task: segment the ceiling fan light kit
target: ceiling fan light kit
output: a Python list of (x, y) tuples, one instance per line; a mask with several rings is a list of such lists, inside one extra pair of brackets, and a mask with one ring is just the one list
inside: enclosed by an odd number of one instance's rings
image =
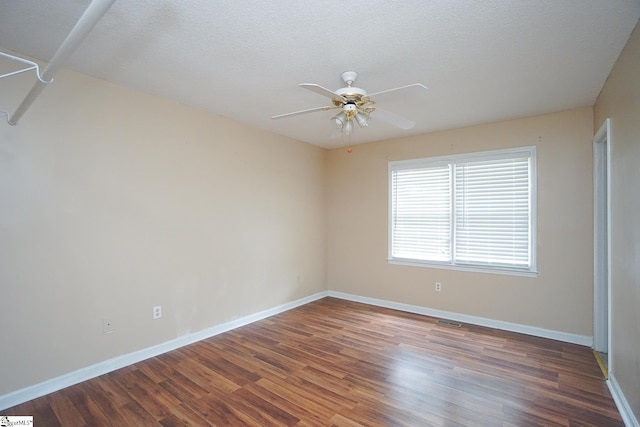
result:
[(340, 112), (340, 113), (333, 117), (332, 120), (334, 123), (336, 128), (341, 129), (342, 129), (347, 120), (346, 114), (344, 112)]
[(370, 95), (364, 90), (353, 85), (359, 74), (354, 71), (345, 71), (341, 77), (346, 86), (334, 91), (325, 88), (319, 85), (311, 83), (303, 83), (299, 85), (306, 89), (317, 93), (331, 99), (332, 106), (319, 107), (273, 116), (272, 119), (279, 119), (319, 111), (326, 111), (334, 109), (342, 109), (339, 113), (332, 117), (331, 121), (338, 130), (347, 135), (351, 134), (354, 130), (354, 120), (361, 127), (367, 127), (372, 115), (379, 120), (400, 128), (406, 130), (413, 128), (415, 123), (405, 118), (384, 110), (374, 107), (375, 102), (370, 98), (376, 95), (410, 88), (414, 94), (427, 88), (423, 85), (418, 83), (378, 92)]
[(370, 114), (366, 112), (362, 112), (362, 113), (356, 115), (356, 120), (360, 127), (364, 127), (368, 126), (370, 117)]

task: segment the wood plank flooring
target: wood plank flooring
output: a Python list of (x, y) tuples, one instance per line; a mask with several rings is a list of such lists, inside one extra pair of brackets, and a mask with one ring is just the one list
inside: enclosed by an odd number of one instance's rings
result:
[(147, 360), (3, 411), (3, 415), (33, 415), (35, 426), (211, 426), (216, 425), (255, 426), (624, 426), (591, 350), (581, 346), (470, 325), (454, 328), (435, 324), (436, 319), (332, 298), (324, 298), (301, 307)]

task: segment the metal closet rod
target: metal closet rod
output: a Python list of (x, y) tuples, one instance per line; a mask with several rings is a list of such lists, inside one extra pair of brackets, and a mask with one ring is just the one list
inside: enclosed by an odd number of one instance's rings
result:
[(38, 79), (30, 91), (12, 115), (8, 119), (9, 125), (16, 125), (27, 110), (48, 84), (52, 82), (54, 76), (63, 63), (74, 51), (116, 0), (93, 0), (59, 48), (41, 74), (38, 73)]

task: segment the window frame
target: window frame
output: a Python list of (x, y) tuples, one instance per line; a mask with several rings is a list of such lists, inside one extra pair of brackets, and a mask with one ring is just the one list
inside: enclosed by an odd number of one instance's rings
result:
[[(525, 146), (512, 148), (459, 154), (394, 161), (388, 161), (388, 255), (387, 260), (389, 264), (467, 271), (533, 277), (538, 276), (537, 264), (537, 159), (535, 146)], [(454, 254), (455, 248), (455, 193), (454, 164), (471, 161), (480, 161), (498, 158), (520, 157), (524, 155), (529, 157), (528, 185), (529, 191), (529, 250), (530, 264), (527, 269), (503, 266), (492, 266), (469, 264), (459, 264), (455, 262)], [(393, 171), (437, 166), (443, 164), (449, 164), (451, 177), (449, 194), (450, 198), (450, 260), (442, 262), (405, 258), (394, 258), (392, 254), (393, 248)]]

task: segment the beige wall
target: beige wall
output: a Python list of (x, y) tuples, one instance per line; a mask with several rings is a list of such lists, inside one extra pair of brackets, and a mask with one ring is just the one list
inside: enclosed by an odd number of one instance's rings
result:
[[(514, 323), (588, 336), (592, 335), (593, 274), (592, 153), (593, 121), (591, 107), (566, 112), (356, 146), (350, 155), (343, 148), (329, 151), (327, 180), (328, 228), (327, 279), (330, 290)], [(388, 161), (507, 148), (517, 146), (537, 146), (538, 171), (538, 264), (539, 276), (535, 278), (394, 265), (387, 264)], [(434, 292), (435, 281), (442, 282), (442, 292)]]
[(611, 297), (611, 372), (619, 384), (636, 418), (640, 419), (640, 211), (640, 26), (637, 25), (600, 94), (594, 108), (596, 131), (607, 118), (611, 118), (611, 133), (610, 137), (611, 163), (611, 246), (610, 251)]
[[(15, 127), (0, 122), (0, 343), (0, 396), (92, 364), (153, 345), (325, 290), (325, 151), (309, 145), (239, 125), (235, 122), (72, 72), (63, 71)], [(3, 81), (3, 108), (25, 96), (24, 87)], [(115, 324), (115, 334), (102, 333), (102, 316), (111, 316)], [(154, 305), (163, 305), (163, 319), (151, 320)]]

